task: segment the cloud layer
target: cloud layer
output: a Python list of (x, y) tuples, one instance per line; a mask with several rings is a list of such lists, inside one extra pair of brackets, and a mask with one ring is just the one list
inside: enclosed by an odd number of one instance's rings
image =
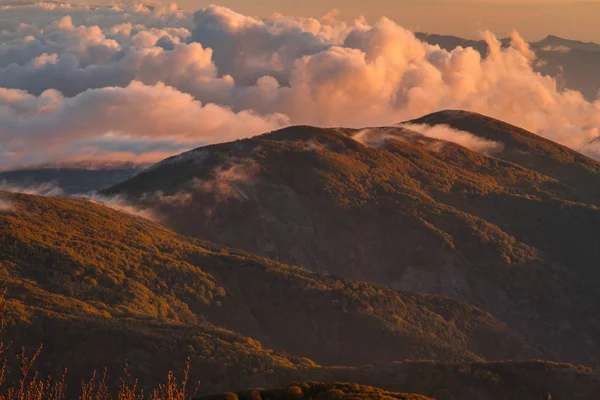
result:
[(266, 20), (243, 15), (222, 7), (212, 6), (194, 13), (180, 10), (173, 4), (155, 8), (87, 7), (42, 3), (28, 6), (0, 6), (0, 168), (54, 161), (97, 159), (103, 160), (154, 161), (203, 144), (233, 140), (292, 124), (359, 127), (393, 124), (443, 109), (463, 109), (483, 113), (520, 126), (600, 159), (600, 112), (600, 101), (588, 102), (577, 92), (559, 90), (554, 79), (534, 72), (535, 56), (521, 37), (513, 32), (511, 47), (503, 48), (491, 32), (482, 33), (491, 50), (485, 59), (472, 48), (458, 48), (450, 52), (418, 41), (412, 33), (385, 17), (371, 26), (361, 19), (351, 23), (337, 21), (333, 12), (318, 19), (274, 15)]

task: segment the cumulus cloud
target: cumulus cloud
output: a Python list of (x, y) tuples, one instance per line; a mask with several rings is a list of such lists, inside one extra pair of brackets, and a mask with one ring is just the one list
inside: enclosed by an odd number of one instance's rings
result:
[(149, 29), (143, 26), (138, 26), (139, 32), (133, 32), (130, 23), (125, 29), (121, 25), (112, 27), (108, 32), (119, 32), (128, 28), (126, 36), (119, 38), (120, 42), (108, 38), (98, 26), (88, 27), (83, 26), (73, 27), (71, 18), (67, 16), (43, 29), (41, 37), (29, 36), (14, 40), (0, 47), (0, 87), (24, 89), (33, 94), (39, 94), (48, 89), (55, 89), (68, 96), (72, 96), (91, 88), (100, 88), (106, 86), (125, 86), (133, 80), (139, 80), (151, 85), (159, 82), (193, 88), (199, 80), (204, 82), (216, 76), (216, 69), (211, 61), (212, 50), (203, 48), (198, 43), (184, 44), (189, 31), (183, 28)]
[(214, 50), (214, 60), (221, 74), (231, 75), (240, 85), (253, 85), (259, 77), (269, 75), (286, 84), (296, 61), (307, 55), (311, 55), (326, 49), (340, 40), (344, 32), (339, 32), (339, 28), (345, 29), (345, 24), (337, 25), (337, 30), (330, 25), (325, 25), (313, 18), (293, 18), (276, 15), (269, 19), (262, 20), (242, 15), (223, 7), (211, 6), (195, 13), (192, 39)]
[[(60, 160), (102, 159), (107, 160), (153, 161), (199, 145), (232, 140), (291, 124), (357, 127), (390, 125), (444, 109), (463, 109), (482, 113), (513, 123), (599, 159), (600, 101), (587, 102), (579, 92), (562, 90), (553, 78), (534, 72), (533, 67), (538, 61), (528, 45), (517, 33), (512, 33), (512, 45), (504, 48), (491, 32), (482, 33), (490, 52), (485, 58), (472, 48), (458, 48), (448, 51), (421, 42), (410, 32), (385, 17), (371, 25), (361, 19), (350, 23), (340, 22), (332, 12), (318, 19), (275, 15), (265, 20), (243, 15), (223, 7), (211, 6), (192, 14), (172, 4), (156, 7), (96, 7), (46, 3), (31, 5), (0, 6), (0, 167)], [(493, 148), (462, 133), (419, 128), (424, 135), (436, 135), (485, 152)]]
[(16, 4), (0, 5), (0, 31), (4, 38), (8, 37), (16, 32), (30, 31), (33, 29), (46, 26), (67, 16), (71, 17), (74, 25), (97, 26), (103, 29), (125, 23), (130, 23), (134, 25), (142, 25), (153, 28), (175, 27), (192, 28), (192, 12), (179, 9), (175, 3), (163, 3), (151, 8), (143, 4), (125, 5), (116, 4), (106, 7), (98, 7), (94, 6), (69, 4), (65, 2), (40, 2), (28, 4)]
[(68, 99), (57, 91), (50, 89), (37, 96), (13, 89), (0, 89), (0, 134), (5, 163), (22, 164), (40, 163), (67, 157), (74, 160), (115, 157), (121, 160), (144, 162), (151, 158), (163, 158), (186, 149), (210, 143), (228, 141), (270, 130), (289, 123), (282, 115), (259, 116), (250, 111), (241, 111), (237, 113), (216, 104), (202, 104), (191, 96), (159, 82), (151, 87), (134, 80), (126, 88), (110, 87), (89, 90)]

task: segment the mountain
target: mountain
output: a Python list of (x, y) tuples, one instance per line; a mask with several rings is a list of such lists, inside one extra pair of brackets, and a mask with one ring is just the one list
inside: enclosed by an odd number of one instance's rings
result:
[(6, 290), (6, 311), (11, 322), (3, 338), (13, 343), (11, 352), (43, 344), (39, 373), (60, 374), (63, 367), (69, 367), (69, 377), (75, 384), (90, 377), (92, 371), (108, 366), (113, 375), (127, 363), (131, 373), (145, 383), (158, 381), (171, 369), (180, 368), (189, 355), (195, 376), (202, 380), (205, 392), (218, 388), (243, 389), (244, 379), (269, 371), (290, 373), (330, 365), (354, 366), (411, 359), (472, 362), (487, 359), (521, 359), (547, 356), (545, 350), (514, 333), (502, 322), (478, 308), (441, 296), (401, 292), (382, 286), (321, 275), (243, 252), (180, 236), (152, 222), (113, 210), (83, 199), (51, 198), (3, 192), (2, 197), (3, 209), (0, 213), (0, 283)]
[(119, 164), (99, 165), (78, 163), (80, 164), (54, 165), (45, 165), (34, 168), (13, 170), (0, 172), (0, 189), (18, 188), (18, 190), (42, 194), (59, 194), (69, 195), (84, 194), (95, 192), (130, 178), (144, 167), (131, 164)]
[(563, 38), (553, 35), (549, 35), (541, 41), (531, 43), (535, 46), (540, 48), (549, 46), (552, 47), (561, 47), (566, 48), (572, 50), (580, 50), (592, 52), (600, 52), (600, 44), (595, 43), (591, 42), (584, 42), (575, 40), (571, 40)]
[[(545, 397), (550, 392), (554, 399), (592, 398), (600, 389), (600, 373), (589, 368), (538, 361), (473, 362), (482, 358), (545, 357), (541, 350), (525, 343), (492, 316), (476, 308), (444, 297), (400, 292), (380, 286), (316, 274), (239, 251), (180, 236), (149, 221), (81, 199), (52, 198), (0, 192), (4, 206), (0, 214), (0, 279), (6, 291), (4, 306), (10, 322), (1, 340), (13, 344), (0, 358), (12, 360), (24, 345), (28, 355), (42, 342), (43, 350), (32, 371), (57, 377), (68, 366), (66, 398), (76, 398), (81, 381), (90, 379), (93, 370), (108, 367), (109, 379), (120, 376), (117, 371), (127, 365), (131, 384), (137, 379), (139, 388), (155, 387), (169, 369), (180, 369), (188, 356), (191, 363), (190, 383), (201, 380), (200, 395), (223, 392), (221, 396), (211, 395), (207, 399), (282, 399), (293, 398), (427, 399), (528, 400)], [(452, 359), (459, 362), (408, 361), (389, 363), (385, 360), (405, 358)], [(18, 370), (10, 361), (6, 385), (17, 380)], [(320, 366), (303, 355), (329, 362), (347, 366)], [(268, 388), (259, 390), (243, 390), (255, 387)]]
[[(471, 47), (480, 53), (484, 58), (488, 52), (488, 44), (483, 40), (474, 40), (466, 39), (450, 35), (444, 35), (419, 32), (415, 32), (416, 38), (422, 41), (435, 46), (436, 45), (445, 50), (451, 51), (458, 47), (462, 47), (464, 48)], [(502, 38), (500, 41), (503, 47), (508, 47), (510, 44), (510, 38)]]
[(479, 114), (470, 112), (451, 110), (447, 110), (428, 115), (408, 122), (415, 124), (425, 124), (430, 126), (447, 125), (454, 129), (466, 131), (480, 138), (501, 143), (502, 148), (494, 152), (494, 157), (517, 165), (551, 179), (555, 181), (551, 188), (553, 196), (577, 202), (600, 205), (600, 188), (595, 184), (600, 183), (600, 163), (569, 148), (502, 121)]
[(596, 50), (585, 50), (577, 48), (570, 48), (565, 45), (557, 46), (542, 46), (534, 50), (538, 57), (535, 68), (537, 72), (554, 77), (557, 81), (559, 88), (573, 90), (580, 92), (588, 101), (592, 102), (598, 99), (600, 88), (600, 81), (597, 72), (600, 67), (600, 51)]
[(600, 361), (599, 299), (600, 259), (600, 213), (598, 208), (599, 164), (569, 149), (518, 128), (477, 114), (451, 111), (431, 115), (412, 123), (447, 124), (498, 142), (505, 148), (491, 157), (453, 143), (428, 138), (399, 126), (364, 130), (292, 127), (244, 140), (200, 148), (166, 160), (103, 192), (124, 197), (140, 206), (157, 211), (163, 224), (181, 233), (243, 249), (304, 268), (353, 279), (376, 282), (400, 289), (451, 296), (488, 311), (530, 342), (538, 343), (548, 354), (547, 358), (596, 366)]
[[(554, 35), (550, 35), (543, 40), (530, 43), (531, 48), (535, 53), (537, 58), (534, 64), (534, 70), (545, 75), (555, 78), (560, 88), (578, 91), (589, 101), (597, 100), (600, 89), (600, 81), (597, 72), (600, 68), (600, 44), (583, 42), (561, 38)], [(482, 40), (471, 40), (453, 36), (422, 33), (415, 33), (416, 38), (429, 44), (439, 46), (444, 49), (450, 51), (458, 47), (471, 47), (480, 53), (482, 57), (486, 57), (488, 52), (488, 44)], [(501, 39), (501, 43), (505, 47), (509, 46), (511, 39)]]
[[(421, 32), (415, 32), (415, 36), (420, 40), (430, 44), (439, 46), (444, 49), (450, 51), (459, 46), (464, 48), (471, 47), (478, 51), (482, 56), (486, 56), (488, 51), (487, 43), (483, 40), (474, 40), (462, 38), (450, 35), (444, 35)], [(567, 39), (553, 35), (549, 35), (540, 41), (528, 43), (534, 50), (543, 49), (548, 52), (553, 49), (558, 51), (579, 50), (589, 52), (600, 52), (600, 44)], [(509, 47), (511, 40), (510, 38), (501, 38), (500, 41), (503, 47)]]

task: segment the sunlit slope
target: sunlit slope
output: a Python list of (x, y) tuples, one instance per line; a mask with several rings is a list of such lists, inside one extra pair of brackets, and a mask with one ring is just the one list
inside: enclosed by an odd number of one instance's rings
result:
[(480, 309), (444, 297), (401, 292), (381, 286), (322, 275), (285, 265), (257, 256), (180, 236), (154, 223), (80, 199), (51, 198), (3, 193), (3, 202), (12, 204), (11, 211), (0, 211), (0, 279), (6, 290), (13, 326), (8, 332), (15, 345), (44, 343), (44, 353), (55, 370), (67, 365), (76, 373), (87, 373), (105, 363), (114, 366), (127, 362), (135, 369), (156, 377), (168, 367), (180, 366), (190, 355), (200, 374), (206, 374), (215, 384), (272, 369), (301, 369), (314, 365), (353, 365), (409, 359), (464, 360), (543, 357), (545, 352), (514, 334), (506, 325)]

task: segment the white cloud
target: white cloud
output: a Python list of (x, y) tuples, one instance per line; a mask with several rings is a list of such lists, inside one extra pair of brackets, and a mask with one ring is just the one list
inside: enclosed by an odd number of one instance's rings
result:
[(441, 125), (431, 126), (420, 124), (402, 124), (401, 126), (405, 128), (419, 133), (427, 137), (435, 139), (443, 140), (455, 143), (475, 151), (490, 155), (503, 150), (504, 146), (501, 142), (493, 141), (485, 139), (464, 131), (454, 129), (446, 125)]
[(266, 116), (259, 116), (250, 111), (235, 112), (215, 104), (202, 104), (191, 96), (161, 83), (150, 86), (134, 81), (125, 87), (109, 87), (88, 90), (73, 97), (63, 97), (58, 91), (48, 90), (37, 97), (14, 89), (3, 89), (0, 93), (0, 136), (4, 152), (10, 152), (13, 156), (3, 162), (15, 164), (31, 164), (63, 159), (81, 160), (110, 155), (111, 159), (145, 162), (151, 159), (159, 159), (191, 147), (249, 136), (280, 127), (289, 123), (284, 116), (273, 114)]
[[(504, 49), (489, 31), (482, 34), (490, 47), (490, 55), (484, 59), (472, 48), (458, 48), (450, 52), (418, 41), (411, 32), (384, 18), (371, 26), (361, 19), (350, 24), (338, 21), (333, 13), (318, 19), (274, 15), (266, 20), (245, 16), (215, 5), (193, 14), (171, 5), (156, 7), (82, 7), (42, 3), (28, 6), (2, 6), (0, 12), (0, 102), (0, 165), (6, 166), (39, 162), (96, 158), (114, 160), (153, 161), (200, 144), (232, 140), (291, 124), (358, 127), (390, 125), (444, 109), (463, 109), (483, 113), (520, 126), (600, 159), (599, 141), (600, 101), (588, 102), (579, 93), (559, 90), (554, 79), (533, 72), (535, 57), (525, 41), (515, 32), (511, 46)], [(483, 149), (468, 136), (453, 134), (451, 140)], [(442, 135), (441, 131), (425, 130), (428, 135)]]
[(121, 212), (144, 218), (155, 222), (160, 221), (160, 218), (156, 212), (156, 211), (146, 208), (132, 205), (126, 200), (120, 196), (111, 196), (113, 197), (102, 196), (95, 194), (87, 194), (82, 196), (93, 202)]
[[(321, 24), (319, 20), (292, 18), (275, 15), (272, 19), (262, 20), (242, 15), (223, 7), (211, 6), (195, 13), (194, 18), (195, 27), (192, 34), (192, 39), (213, 50), (214, 61), (221, 74), (231, 75), (241, 85), (253, 85), (258, 78), (267, 75), (277, 78), (281, 82), (286, 83), (295, 64), (302, 56), (314, 54), (331, 46), (343, 33), (337, 34), (334, 27)], [(342, 24), (335, 27), (344, 29), (346, 25)]]
[[(390, 141), (407, 141), (411, 143), (416, 143), (429, 149), (437, 152), (444, 147), (444, 142), (452, 142), (473, 150), (487, 155), (491, 155), (503, 150), (504, 145), (500, 142), (485, 139), (464, 131), (454, 129), (446, 125), (441, 125), (431, 126), (423, 124), (400, 123), (389, 127), (368, 128), (362, 129), (352, 135), (352, 138), (366, 146), (378, 148), (385, 146)], [(424, 138), (438, 139), (436, 141), (431, 141)]]

